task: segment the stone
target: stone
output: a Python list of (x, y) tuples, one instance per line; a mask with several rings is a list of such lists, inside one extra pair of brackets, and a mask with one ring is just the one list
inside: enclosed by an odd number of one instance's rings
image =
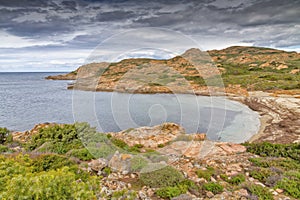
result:
[(193, 134), (190, 134), (190, 136), (192, 139), (193, 140), (198, 141), (202, 141), (206, 139), (206, 134), (204, 133), (197, 133)]
[(136, 179), (136, 175), (132, 173), (130, 174), (130, 178), (134, 179), (135, 177)]
[(215, 178), (211, 176), (211, 178), (210, 176), (211, 181), (216, 183), (217, 182)]
[(100, 171), (107, 166), (107, 160), (103, 158), (100, 158), (96, 160), (92, 160), (92, 161), (88, 163), (88, 167), (94, 171), (98, 172)]
[(147, 191), (147, 195), (150, 197), (152, 197), (154, 194), (154, 192), (150, 187)]
[(123, 131), (115, 133), (110, 133), (112, 136), (123, 141), (130, 146), (133, 146), (139, 144), (147, 148), (154, 148), (152, 149), (158, 148), (158, 145), (163, 145), (175, 139), (178, 135), (185, 134), (186, 134), (185, 130), (180, 126), (174, 123), (166, 123), (152, 127), (141, 127), (133, 129), (130, 129)]
[(217, 146), (221, 147), (226, 153), (230, 155), (231, 154), (242, 153), (246, 151), (246, 147), (242, 145), (238, 144), (228, 143), (222, 143), (217, 145)]
[(147, 197), (147, 196), (143, 191), (139, 191), (138, 193), (140, 198), (142, 199), (146, 199)]
[(172, 198), (171, 200), (193, 200), (194, 198), (194, 197), (188, 194), (181, 194), (180, 196)]
[(132, 157), (132, 155), (128, 154), (120, 154), (117, 150), (110, 160), (108, 164), (108, 165), (112, 170), (116, 172), (120, 172), (124, 173), (124, 172), (128, 173), (130, 170), (130, 161)]
[(266, 187), (263, 183), (259, 182), (255, 182), (256, 185), (259, 185), (263, 187)]
[(210, 198), (214, 197), (214, 194), (212, 192), (208, 191), (207, 193), (206, 191), (206, 195), (209, 199)]
[(278, 187), (275, 191), (280, 194), (284, 192), (284, 190), (279, 188)]

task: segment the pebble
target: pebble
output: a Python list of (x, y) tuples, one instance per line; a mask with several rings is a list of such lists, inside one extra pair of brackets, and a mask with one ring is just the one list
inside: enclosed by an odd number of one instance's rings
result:
[(142, 199), (146, 199), (147, 197), (147, 196), (144, 192), (140, 191), (139, 190), (139, 194), (138, 192), (140, 198)]
[(281, 193), (285, 192), (282, 190), (283, 189), (277, 188), (275, 191), (280, 194)]
[(214, 194), (211, 192), (209, 190), (206, 194), (207, 197), (210, 198), (214, 197)]

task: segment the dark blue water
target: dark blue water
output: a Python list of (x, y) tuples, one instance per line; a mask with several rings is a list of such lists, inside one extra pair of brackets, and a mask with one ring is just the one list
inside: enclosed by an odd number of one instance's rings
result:
[(58, 73), (0, 73), (0, 127), (6, 127), (11, 130), (22, 131), (31, 129), (35, 124), (47, 122), (68, 123), (74, 123), (74, 121), (86, 121), (97, 127), (99, 131), (104, 131), (106, 132), (124, 130), (131, 127), (150, 126), (167, 122), (174, 122), (182, 125), (188, 133), (195, 132), (207, 132), (209, 139), (237, 142), (241, 142), (246, 140), (256, 133), (259, 126), (259, 122), (258, 115), (247, 107), (237, 102), (231, 101), (221, 97), (197, 97), (190, 95), (154, 94), (150, 95), (140, 94), (126, 94), (118, 93), (74, 91), (66, 89), (68, 83), (73, 81), (61, 81), (45, 80), (44, 77)]

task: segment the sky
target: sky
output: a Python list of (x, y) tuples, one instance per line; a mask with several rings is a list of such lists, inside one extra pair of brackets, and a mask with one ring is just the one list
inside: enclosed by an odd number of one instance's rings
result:
[(96, 61), (114, 61), (128, 57), (141, 57), (166, 58), (182, 53), (189, 48), (196, 47), (202, 50), (221, 49), (235, 45), (268, 47), (300, 52), (300, 0), (190, 0), (159, 0), (155, 1), (147, 0), (132, 1), (120, 0), (105, 1), (83, 0), (0, 0), (0, 72), (9, 71), (71, 71), (84, 64), (95, 60), (90, 58), (97, 58)]

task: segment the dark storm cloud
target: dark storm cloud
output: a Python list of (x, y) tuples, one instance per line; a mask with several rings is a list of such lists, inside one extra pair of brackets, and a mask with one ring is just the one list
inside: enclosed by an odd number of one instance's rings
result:
[(129, 0), (48, 0), (0, 0), (0, 37), (6, 37), (0, 44), (0, 48), (19, 49), (26, 48), (27, 51), (35, 51), (39, 49), (43, 51), (55, 49), (62, 52), (73, 49), (80, 50), (93, 49), (100, 42), (116, 33), (137, 28), (150, 27), (159, 27), (181, 32), (204, 44), (204, 49), (222, 48), (227, 46), (241, 44), (281, 48), (299, 48), (300, 40), (300, 1), (296, 0), (206, 0), (185, 0), (149, 1), (143, 0), (139, 1)]
[(97, 14), (96, 18), (95, 16), (95, 21), (103, 21), (101, 22), (108, 21), (112, 21), (125, 20), (134, 16), (135, 16), (134, 12), (132, 11), (126, 11), (116, 10), (118, 11), (105, 12)]

